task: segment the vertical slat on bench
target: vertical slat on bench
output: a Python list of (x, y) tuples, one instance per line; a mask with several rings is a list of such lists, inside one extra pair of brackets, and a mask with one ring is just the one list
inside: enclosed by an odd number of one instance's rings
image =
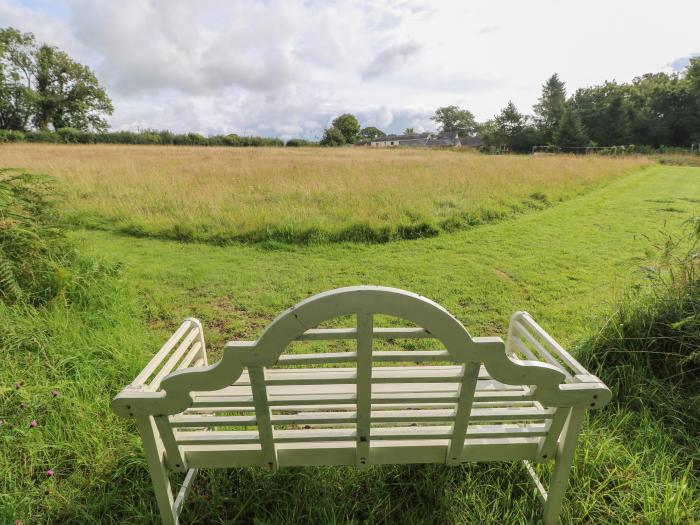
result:
[(538, 448), (537, 457), (538, 461), (547, 461), (553, 459), (560, 436), (565, 423), (569, 416), (571, 409), (563, 407), (557, 408), (554, 416), (549, 423), (547, 435), (540, 439), (540, 443)]
[(136, 422), (143, 444), (144, 451), (149, 469), (150, 474), (153, 484), (157, 502), (163, 525), (178, 525), (178, 516), (174, 508), (173, 494), (168, 475), (168, 470), (165, 464), (165, 453), (163, 445), (161, 441), (153, 418), (149, 416), (145, 417), (137, 417)]
[(361, 467), (366, 466), (369, 462), (370, 436), (371, 408), (372, 352), (373, 318), (372, 313), (357, 313), (357, 358), (356, 371), (357, 375), (356, 388), (356, 412), (357, 416), (356, 429), (356, 466)]
[(464, 366), (463, 377), (460, 385), (459, 396), (456, 409), (455, 420), (453, 424), (451, 441), (447, 453), (446, 463), (449, 465), (456, 465), (460, 463), (475, 392), (480, 368), (480, 363), (466, 363)]
[(161, 416), (153, 416), (159, 432), (166, 455), (168, 467), (172, 470), (178, 472), (183, 472), (187, 471), (187, 467), (185, 463), (179, 447), (176, 442), (174, 435), (173, 428), (170, 424), (169, 416), (165, 415)]
[(278, 466), (277, 452), (274, 441), (273, 430), (271, 422), (271, 413), (268, 401), (265, 378), (264, 368), (260, 366), (250, 366), (248, 369), (256, 415), (256, 419), (261, 447), (265, 460), (269, 469), (273, 471), (277, 470)]

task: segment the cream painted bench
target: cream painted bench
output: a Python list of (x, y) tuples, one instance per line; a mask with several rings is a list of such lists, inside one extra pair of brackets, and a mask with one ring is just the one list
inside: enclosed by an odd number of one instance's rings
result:
[[(256, 342), (227, 342), (220, 362), (208, 365), (201, 324), (195, 319), (186, 320), (133, 382), (114, 398), (112, 408), (120, 416), (136, 418), (164, 524), (176, 523), (198, 468), (262, 466), (274, 471), (280, 467), (320, 465), (354, 465), (361, 468), (381, 464), (440, 463), (454, 465), (474, 461), (523, 460), (544, 504), (544, 523), (557, 523), (584, 411), (605, 405), (611, 397), (608, 387), (590, 374), (523, 311), (513, 314), (506, 344), (499, 337), (471, 337), (461, 323), (441, 306), (416, 294), (385, 287), (359, 286), (328, 291), (305, 300), (276, 317)], [(292, 345), (327, 340), (357, 340), (351, 352), (282, 353)], [(400, 340), (433, 337), (443, 350), (404, 350)], [(548, 493), (536, 475), (530, 462), (554, 462)], [(377, 315), (391, 316), (412, 322), (412, 328), (376, 328)], [(350, 314), (357, 321), (354, 328), (317, 328), (321, 323)], [(175, 499), (168, 476), (171, 471), (187, 473)], [(385, 340), (384, 346), (398, 350), (373, 350), (373, 340)]]

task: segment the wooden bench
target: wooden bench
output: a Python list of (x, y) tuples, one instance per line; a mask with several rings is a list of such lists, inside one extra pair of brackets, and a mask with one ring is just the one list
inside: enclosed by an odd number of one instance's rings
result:
[[(262, 466), (274, 471), (282, 466), (353, 465), (360, 468), (383, 464), (440, 463), (455, 465), (470, 461), (523, 460), (544, 504), (544, 523), (557, 523), (584, 411), (604, 406), (611, 398), (610, 390), (576, 361), (524, 311), (513, 314), (506, 344), (499, 337), (471, 337), (462, 324), (441, 306), (421, 296), (398, 289), (360, 285), (329, 291), (308, 298), (279, 315), (256, 341), (226, 343), (221, 360), (209, 366), (201, 324), (197, 319), (187, 319), (130, 385), (115, 397), (111, 407), (120, 416), (136, 418), (163, 522), (175, 525), (198, 469)], [(544, 490), (530, 462), (555, 462), (548, 491)], [(303, 344), (319, 346), (323, 340), (336, 347), (353, 343), (350, 351), (301, 353)], [(344, 316), (353, 316), (353, 328), (317, 328), (323, 323)], [(177, 496), (173, 497), (168, 475), (171, 471), (187, 473)], [(436, 339), (440, 350), (405, 350), (406, 345), (415, 348), (419, 342), (406, 339)], [(388, 315), (414, 324), (406, 328), (375, 327)]]

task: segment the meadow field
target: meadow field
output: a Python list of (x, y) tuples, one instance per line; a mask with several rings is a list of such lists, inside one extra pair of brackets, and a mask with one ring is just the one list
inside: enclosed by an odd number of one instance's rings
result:
[[(448, 151), (337, 149), (239, 149), (166, 147), (19, 145), (0, 146), (0, 165), (55, 176), (60, 182), (57, 224), (81, 258), (77, 266), (56, 257), (60, 279), (55, 297), (38, 305), (0, 299), (0, 444), (0, 523), (158, 523), (158, 513), (135, 425), (111, 414), (108, 401), (138, 373), (172, 330), (188, 315), (201, 318), (214, 357), (227, 340), (256, 338), (279, 311), (314, 293), (356, 283), (394, 286), (423, 294), (448, 308), (475, 336), (504, 335), (511, 312), (525, 309), (609, 384), (615, 396), (607, 408), (589, 415), (583, 429), (562, 514), (562, 523), (693, 524), (700, 521), (700, 400), (696, 384), (654, 375), (663, 369), (652, 353), (626, 359), (639, 345), (666, 344), (663, 360), (671, 362), (679, 339), (697, 358), (700, 303), (693, 275), (684, 281), (675, 269), (673, 285), (661, 291), (670, 260), (688, 248), (689, 218), (700, 216), (700, 167), (661, 165), (649, 157), (494, 157)], [(521, 463), (488, 463), (449, 467), (437, 465), (354, 468), (286, 469), (273, 474), (254, 469), (204, 472), (197, 480), (183, 512), (183, 523), (413, 523), (417, 524), (538, 523), (540, 504)], [(431, 227), (410, 235), (400, 228), (424, 223)], [(694, 300), (666, 303), (684, 295), (690, 281)]]
[(333, 241), (384, 241), (425, 237), (514, 216), (532, 209), (540, 209), (582, 193), (596, 185), (650, 163), (646, 157), (560, 157), (555, 163), (545, 156), (487, 156), (462, 151), (413, 149), (397, 151), (360, 148), (251, 148), (121, 146), (103, 145), (71, 146), (40, 144), (7, 144), (0, 151), (2, 165), (53, 175), (67, 183), (64, 211), (74, 225), (106, 229), (142, 236), (223, 243), (234, 241), (305, 243)]

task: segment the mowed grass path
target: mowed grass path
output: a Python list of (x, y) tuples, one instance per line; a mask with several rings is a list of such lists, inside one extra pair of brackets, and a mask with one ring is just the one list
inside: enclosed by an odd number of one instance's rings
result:
[(510, 221), (429, 239), (371, 245), (347, 243), (327, 246), (269, 249), (239, 245), (225, 247), (141, 239), (96, 232), (80, 234), (102, 253), (109, 253), (126, 262), (128, 276), (143, 290), (153, 323), (161, 322), (169, 329), (191, 314), (201, 318), (217, 343), (237, 337), (255, 337), (279, 311), (312, 294), (334, 287), (362, 284), (394, 286), (414, 291), (441, 303), (463, 321), (475, 335), (504, 335), (510, 314), (517, 309), (527, 309), (567, 344), (588, 333), (591, 317), (607, 310), (607, 302), (634, 278), (652, 250), (652, 241), (665, 226), (671, 231), (700, 208), (700, 169), (690, 168), (653, 167), (615, 181), (603, 188), (555, 207)]

